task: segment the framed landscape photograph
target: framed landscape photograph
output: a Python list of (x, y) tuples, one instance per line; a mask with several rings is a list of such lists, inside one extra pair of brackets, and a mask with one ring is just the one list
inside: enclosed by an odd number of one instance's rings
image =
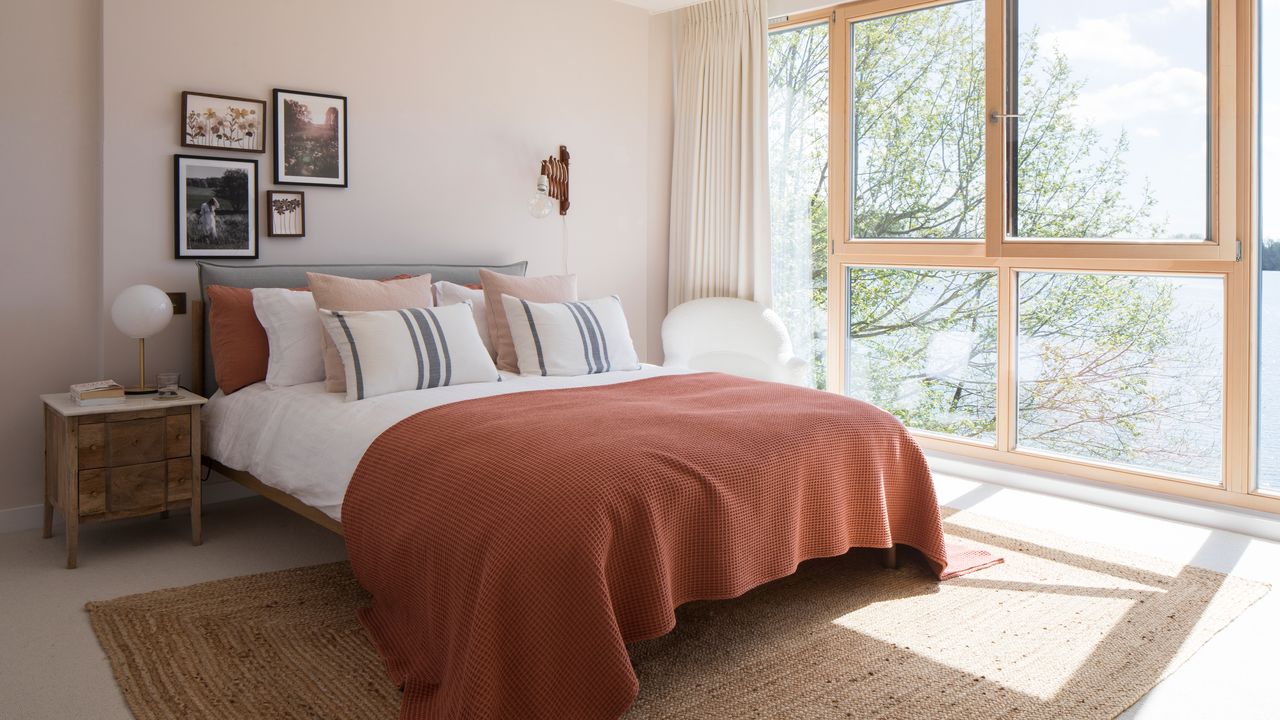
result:
[(189, 147), (265, 153), (266, 101), (186, 91), (181, 94), (181, 146)]
[(257, 161), (200, 156), (174, 155), (175, 188), (175, 258), (258, 258), (257, 225)]
[(305, 216), (304, 193), (300, 191), (268, 191), (267, 196), (267, 207), (269, 214), (268, 235), (272, 237), (303, 237), (305, 233)]
[(275, 137), (275, 183), (282, 184), (315, 185), (347, 187), (347, 97), (276, 89), (273, 93)]

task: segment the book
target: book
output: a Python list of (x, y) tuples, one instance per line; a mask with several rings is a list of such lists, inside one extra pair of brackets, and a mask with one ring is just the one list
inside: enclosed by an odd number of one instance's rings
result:
[(119, 398), (123, 399), (125, 395), (124, 388), (113, 380), (102, 380), (93, 382), (70, 385), (70, 393), (72, 398), (78, 401)]
[(126, 402), (126, 397), (123, 395), (112, 397), (104, 397), (84, 399), (72, 395), (72, 399), (77, 406), (101, 406), (122, 404)]

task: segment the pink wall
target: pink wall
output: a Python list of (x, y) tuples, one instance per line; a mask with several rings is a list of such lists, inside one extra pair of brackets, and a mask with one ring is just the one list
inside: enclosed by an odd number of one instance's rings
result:
[[(585, 296), (617, 293), (622, 297), (641, 356), (660, 361), (658, 330), (665, 304), (671, 82), (669, 18), (606, 0), (493, 0), (487, 3), (317, 0), (226, 0), (213, 7), (169, 0), (113, 0), (101, 11), (97, 2), (19, 3), (30, 31), (4, 23), (24, 46), (3, 45), (4, 67), (36, 65), (22, 50), (50, 55), (55, 81), (5, 77), (3, 112), (30, 131), (21, 148), (27, 173), (5, 172), (5, 194), (19, 193), (21, 222), (4, 221), (10, 241), (40, 238), (24, 267), (21, 287), (1, 289), (7, 302), (43, 307), (59, 322), (15, 320), (21, 362), (3, 373), (0, 416), (5, 428), (22, 428), (20, 443), (0, 435), (6, 475), (0, 477), (0, 509), (39, 503), (39, 407), (33, 396), (101, 375), (130, 380), (136, 372), (134, 344), (96, 316), (127, 285), (148, 282), (172, 291), (197, 292), (194, 263), (172, 259), (173, 153), (229, 155), (178, 146), (178, 97), (182, 89), (268, 99), (273, 87), (346, 94), (350, 102), (350, 189), (307, 188), (307, 238), (260, 238), (260, 263), (385, 262), (504, 262), (528, 258), (532, 275), (560, 272), (561, 219), (533, 220), (524, 209), (533, 190), (538, 161), (565, 143), (572, 153), (573, 207), (567, 219), (571, 264)], [(184, 315), (148, 343), (149, 369), (189, 368), (189, 323)], [(271, 153), (258, 158), (260, 190), (271, 189)], [(63, 284), (70, 263), (76, 288), (69, 296)], [(84, 147), (62, 145), (68, 134)], [(103, 119), (98, 133), (97, 92)]]

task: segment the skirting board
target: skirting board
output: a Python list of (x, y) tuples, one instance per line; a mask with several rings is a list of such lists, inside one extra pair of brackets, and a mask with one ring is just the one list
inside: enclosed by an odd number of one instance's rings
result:
[[(19, 531), (40, 530), (43, 522), (42, 505), (31, 505), (12, 508), (0, 509), (0, 534)], [(207, 507), (215, 504), (257, 496), (252, 491), (239, 484), (215, 475), (202, 485), (202, 506)], [(59, 527), (61, 521), (55, 512), (55, 527)]]
[(1024, 490), (1211, 528), (1280, 542), (1280, 516), (1246, 509), (1222, 506), (1174, 496), (1126, 488), (1069, 476), (1042, 473), (1010, 465), (988, 462), (930, 451), (926, 456), (933, 472), (965, 480)]

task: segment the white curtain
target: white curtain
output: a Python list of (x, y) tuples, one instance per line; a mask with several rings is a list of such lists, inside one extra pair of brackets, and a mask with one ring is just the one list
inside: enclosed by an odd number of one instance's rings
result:
[(768, 172), (767, 165), (767, 24), (765, 0), (713, 0), (682, 10), (677, 22), (674, 137), (671, 206), (669, 307), (695, 298), (725, 296), (752, 299), (768, 305), (771, 300)]

